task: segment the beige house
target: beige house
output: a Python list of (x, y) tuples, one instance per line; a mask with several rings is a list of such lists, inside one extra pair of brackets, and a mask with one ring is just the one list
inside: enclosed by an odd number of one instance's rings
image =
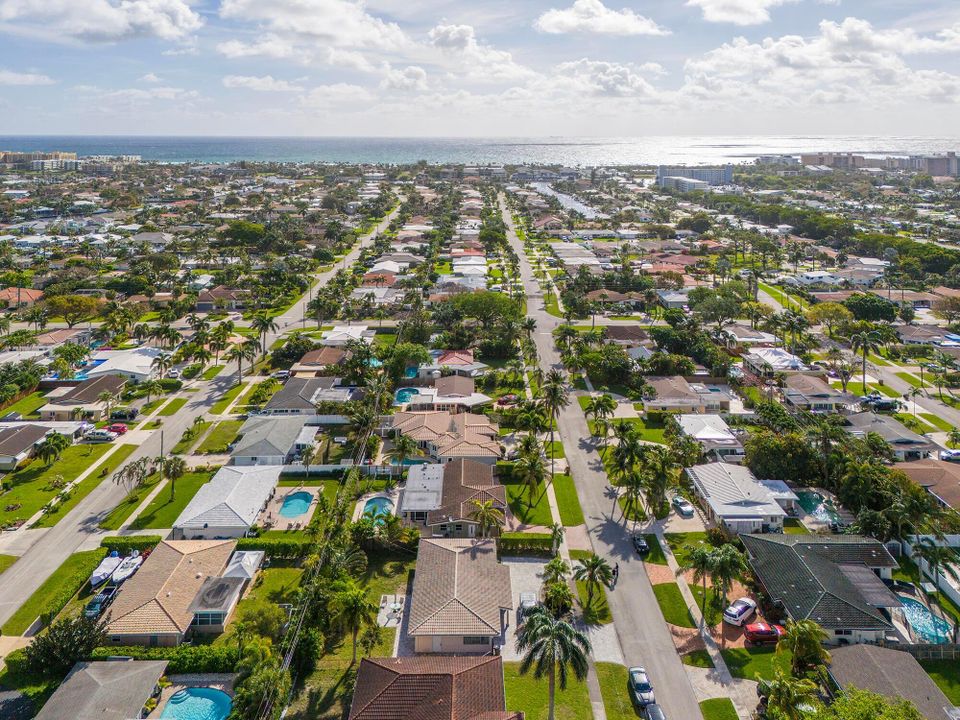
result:
[(413, 638), (415, 652), (441, 654), (487, 654), (502, 642), (504, 635), (505, 614), (513, 608), (509, 568), (498, 562), (495, 540), (451, 539), (432, 538), (420, 540), (407, 632)]
[[(176, 646), (182, 642), (190, 631), (221, 633), (239, 597), (244, 581), (240, 578), (225, 578), (221, 577), (236, 546), (236, 540), (182, 540), (161, 542), (143, 563), (139, 570), (121, 586), (108, 612), (106, 629), (108, 641), (114, 645)], [(218, 581), (226, 581), (212, 593), (210, 586)], [(218, 607), (211, 607), (210, 598), (216, 598)]]
[(467, 412), (454, 414), (445, 411), (412, 412), (404, 411), (385, 418), (382, 432), (385, 436), (398, 434), (411, 436), (438, 462), (445, 463), (460, 459), (469, 459), (492, 465), (503, 456), (503, 449), (499, 441), (499, 428), (485, 416)]
[(716, 413), (730, 410), (731, 396), (722, 388), (701, 383), (691, 383), (681, 376), (657, 377), (652, 376), (647, 378), (647, 383), (653, 391), (652, 396), (643, 398), (644, 410), (678, 411), (688, 413)]

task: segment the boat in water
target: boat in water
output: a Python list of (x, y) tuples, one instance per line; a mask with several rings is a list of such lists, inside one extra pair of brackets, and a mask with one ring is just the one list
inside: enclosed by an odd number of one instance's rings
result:
[(139, 551), (133, 550), (131, 555), (123, 559), (112, 574), (111, 578), (114, 583), (121, 583), (135, 573), (144, 560)]
[(122, 559), (116, 551), (112, 551), (96, 568), (90, 576), (90, 583), (91, 587), (96, 587), (111, 577), (121, 564)]

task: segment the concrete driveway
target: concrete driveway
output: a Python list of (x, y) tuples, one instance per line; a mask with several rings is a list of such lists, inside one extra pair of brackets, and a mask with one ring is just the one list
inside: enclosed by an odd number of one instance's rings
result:
[(502, 642), (501, 653), (504, 661), (519, 660), (520, 656), (516, 651), (515, 647), (517, 624), (517, 610), (521, 593), (530, 592), (539, 597), (542, 584), (542, 574), (545, 563), (542, 558), (504, 557), (501, 562), (510, 569), (512, 592), (514, 611), (507, 619), (507, 624)]

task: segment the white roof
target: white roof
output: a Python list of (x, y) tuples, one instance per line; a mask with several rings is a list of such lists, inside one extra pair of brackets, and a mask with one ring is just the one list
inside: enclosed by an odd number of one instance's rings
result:
[(719, 415), (701, 414), (680, 414), (677, 419), (683, 433), (701, 442), (708, 442), (716, 444), (723, 444), (740, 445), (739, 441), (734, 435), (727, 424)]
[(103, 361), (97, 366), (86, 371), (87, 377), (95, 377), (108, 374), (123, 374), (128, 373), (138, 375), (142, 377), (149, 377), (153, 372), (153, 360), (165, 351), (158, 348), (142, 347), (129, 350), (120, 350), (102, 351), (93, 355), (93, 361)]
[(256, 465), (252, 466), (223, 466), (211, 480), (200, 488), (174, 523), (174, 528), (201, 528), (208, 525), (213, 528), (236, 527), (249, 528), (255, 521), (275, 488), (283, 466)]
[(725, 520), (777, 516), (784, 517), (785, 513), (770, 491), (759, 482), (748, 468), (738, 465), (723, 463), (712, 463), (687, 468), (686, 472), (699, 492), (710, 506), (716, 516)]
[(443, 480), (445, 465), (432, 463), (415, 465), (409, 468), (407, 481), (402, 496), (400, 504), (401, 512), (424, 511), (433, 510), (441, 507)]
[(779, 480), (768, 479), (766, 480), (760, 480), (759, 483), (769, 490), (774, 498), (778, 500), (798, 501), (798, 497), (789, 487), (786, 482)]
[(781, 348), (759, 348), (752, 351), (745, 356), (758, 364), (765, 364), (770, 366), (774, 370), (806, 370), (807, 368), (798, 357)]
[(255, 575), (261, 564), (264, 557), (264, 551), (236, 551), (232, 556), (224, 572), (222, 573), (222, 577), (240, 577), (248, 579), (252, 579)]

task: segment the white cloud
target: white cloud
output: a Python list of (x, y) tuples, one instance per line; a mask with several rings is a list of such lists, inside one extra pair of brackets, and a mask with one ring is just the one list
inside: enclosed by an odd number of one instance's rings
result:
[(292, 43), (273, 34), (267, 34), (257, 41), (250, 43), (245, 43), (239, 40), (229, 40), (218, 44), (216, 48), (219, 53), (231, 59), (259, 56), (281, 59), (294, 57), (296, 51)]
[(66, 38), (97, 42), (110, 42), (142, 37), (155, 37), (167, 40), (178, 40), (199, 29), (203, 25), (202, 18), (190, 7), (190, 0), (60, 0), (0, 0), (0, 21), (10, 29), (51, 39)]
[(600, 0), (576, 0), (571, 7), (564, 9), (551, 9), (542, 14), (534, 23), (534, 27), (541, 32), (553, 34), (560, 34), (582, 32), (617, 35), (666, 35), (670, 32), (647, 17), (638, 14), (628, 8), (618, 11), (607, 8)]
[(0, 86), (28, 86), (49, 85), (54, 83), (54, 80), (43, 74), (27, 73), (20, 73), (3, 69), (0, 69)]
[(641, 97), (652, 98), (658, 93), (645, 76), (662, 74), (663, 70), (660, 66), (654, 63), (641, 66), (594, 60), (584, 58), (576, 61), (561, 63), (556, 68), (557, 74), (568, 83), (566, 90), (587, 95), (606, 97)]
[(346, 83), (337, 83), (315, 87), (300, 99), (305, 107), (322, 108), (333, 105), (347, 105), (355, 103), (368, 103), (375, 99), (365, 87)]
[(514, 61), (511, 53), (499, 50), (478, 41), (473, 27), (468, 25), (440, 24), (429, 30), (428, 36), (433, 46), (449, 57), (455, 60), (455, 71), (476, 81), (495, 82), (532, 78), (535, 74), (530, 69), (520, 65)]
[(302, 87), (296, 85), (284, 80), (276, 79), (269, 75), (260, 77), (254, 76), (247, 76), (227, 75), (222, 80), (223, 86), (229, 88), (241, 88), (261, 92), (292, 92), (301, 91)]
[(151, 72), (144, 75), (139, 78), (140, 83), (141, 82), (153, 84), (162, 82), (162, 79), (155, 74)]
[(740, 25), (755, 25), (767, 22), (771, 19), (769, 9), (797, 0), (687, 0), (687, 5), (701, 8), (704, 21), (718, 23), (730, 23)]
[(427, 73), (422, 67), (416, 66), (411, 66), (401, 69), (393, 68), (388, 65), (385, 69), (385, 75), (379, 86), (384, 89), (392, 89), (406, 91), (423, 91), (427, 89)]

